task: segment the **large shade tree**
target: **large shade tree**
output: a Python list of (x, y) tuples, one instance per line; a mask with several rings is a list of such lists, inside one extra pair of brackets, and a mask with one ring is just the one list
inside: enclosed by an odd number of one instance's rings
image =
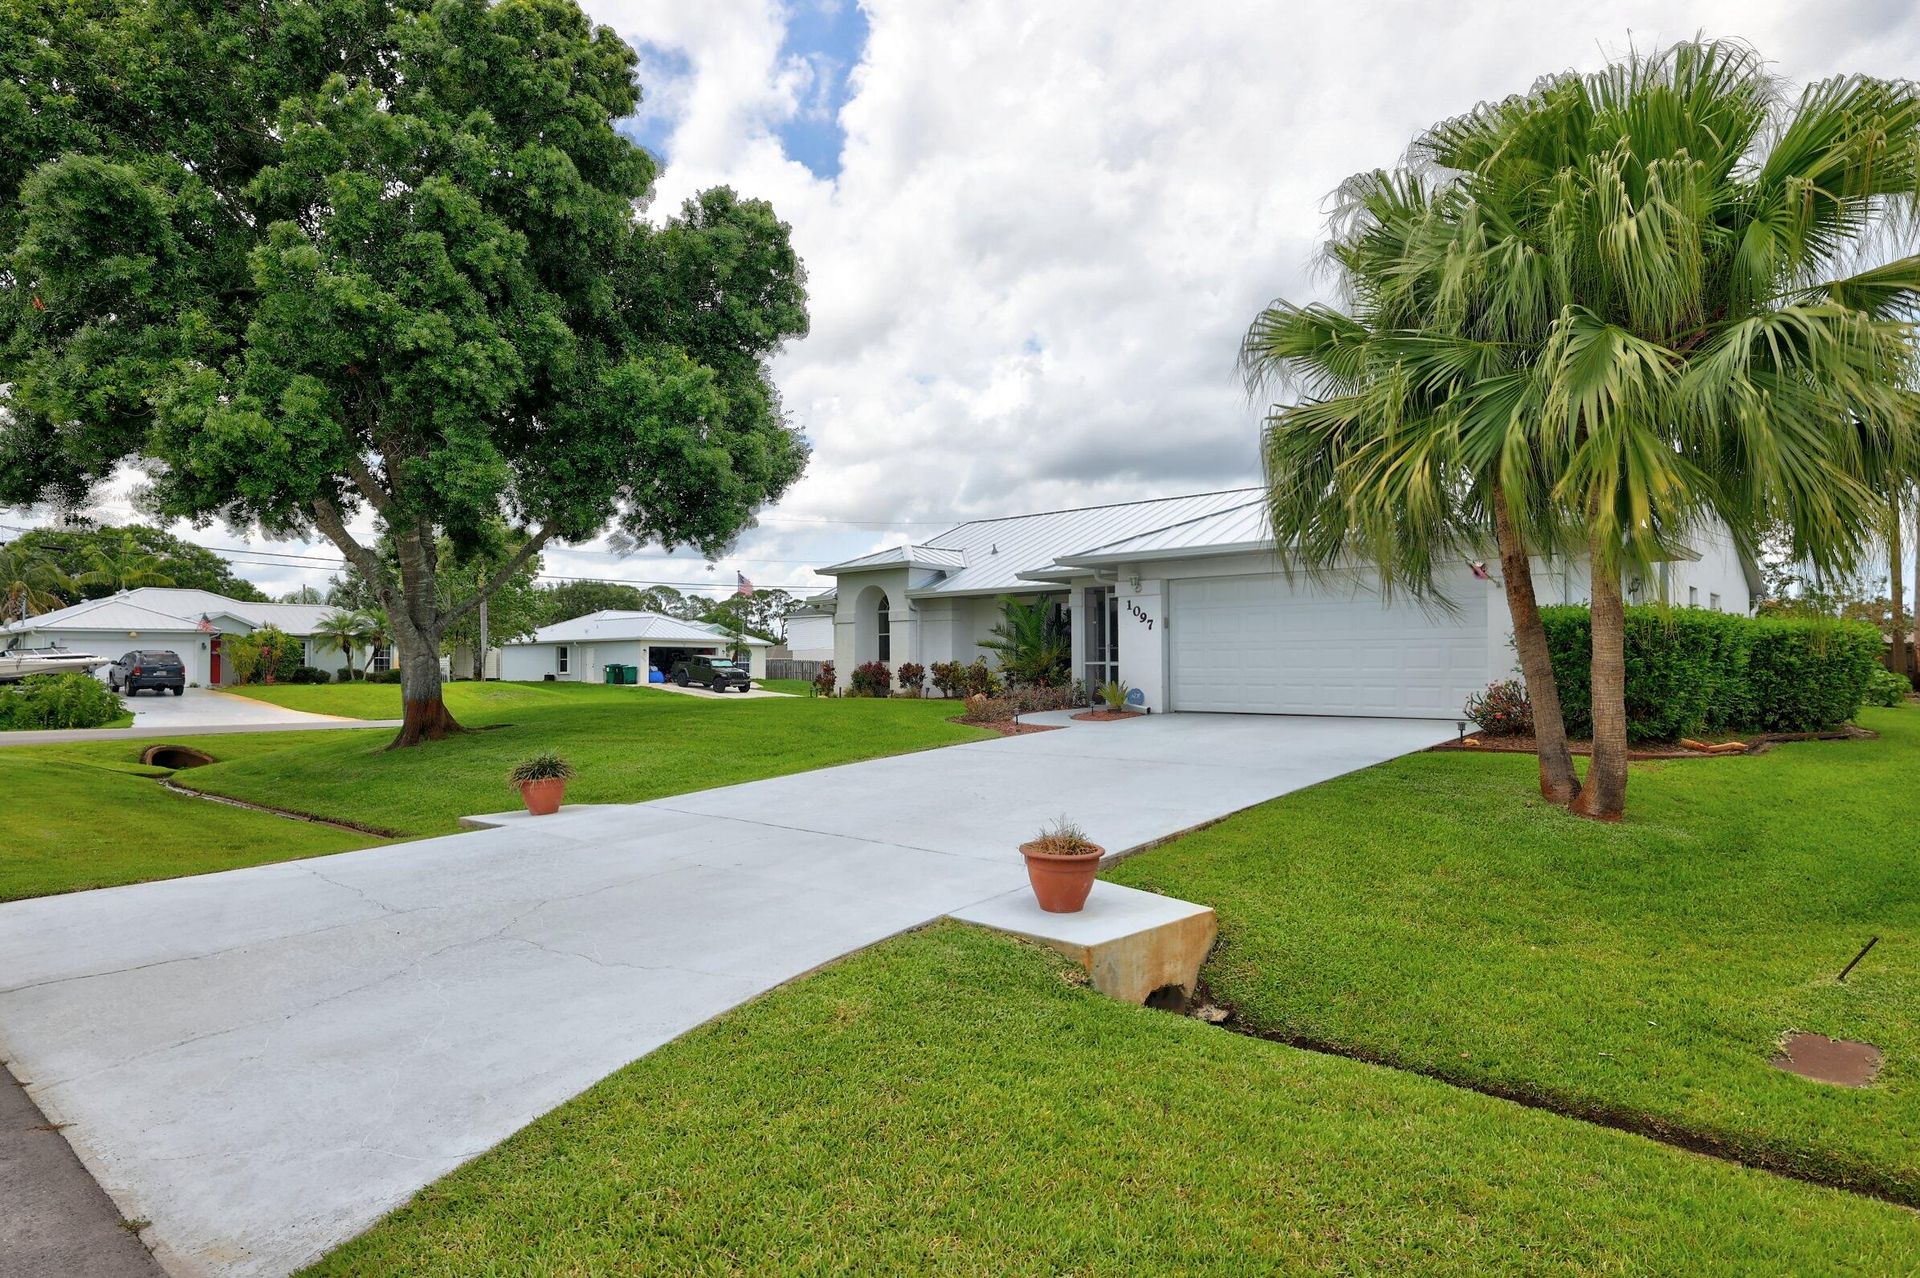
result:
[(109, 579), (125, 579), (129, 574), (108, 572), (99, 578), (85, 579), (99, 568), (99, 559), (136, 565), (149, 556), (146, 566), (154, 575), (146, 580), (127, 584), (161, 584), (155, 577), (165, 577), (172, 586), (205, 590), (239, 600), (266, 602), (266, 593), (235, 573), (233, 565), (211, 550), (182, 539), (162, 529), (140, 524), (97, 526), (88, 522), (70, 522), (20, 533), (15, 544), (20, 548), (40, 555), (65, 578), (61, 593), (69, 604), (110, 594), (120, 587)]
[[(266, 0), (237, 6), (210, 0), (0, 0), (0, 502), (75, 504), (125, 462), (140, 460), (152, 478), (146, 502), (164, 516), (326, 536), (376, 586), (402, 656), (406, 745), (459, 730), (440, 697), (441, 638), (550, 542), (580, 541), (613, 527), (628, 538), (718, 553), (802, 472), (806, 445), (785, 420), (765, 366), (772, 351), (806, 329), (803, 271), (773, 210), (722, 188), (701, 193), (663, 223), (641, 217), (656, 174), (652, 158), (613, 127), (639, 102), (633, 51), (568, 0)], [(442, 538), (464, 555), (499, 517), (523, 540), (494, 578), (455, 600), (440, 588)], [(374, 517), (395, 541), (398, 579), (388, 581), (362, 528)]]
[[(1400, 288), (1423, 296), (1391, 336), (1427, 356), (1374, 361), (1377, 376), (1409, 385), (1415, 411), (1392, 410), (1366, 427), (1388, 437), (1410, 423), (1419, 435), (1410, 462), (1478, 472), (1499, 440), (1494, 469), (1520, 536), (1535, 546), (1556, 546), (1574, 530), (1591, 566), (1594, 759), (1573, 809), (1603, 819), (1623, 814), (1627, 786), (1622, 574), (1652, 571), (1718, 515), (1750, 552), (1769, 524), (1788, 529), (1791, 555), (1822, 572), (1848, 572), (1876, 543), (1892, 489), (1912, 467), (1916, 414), (1906, 391), (1920, 259), (1911, 252), (1920, 185), (1920, 94), (1912, 84), (1850, 76), (1789, 94), (1750, 48), (1688, 42), (1590, 74), (1549, 76), (1526, 95), (1483, 106), (1416, 139), (1406, 171), (1371, 183), (1414, 191), (1433, 211), (1426, 233), (1401, 245)], [(1445, 412), (1417, 411), (1441, 387)], [(1458, 514), (1434, 510), (1420, 517), (1438, 525)]]

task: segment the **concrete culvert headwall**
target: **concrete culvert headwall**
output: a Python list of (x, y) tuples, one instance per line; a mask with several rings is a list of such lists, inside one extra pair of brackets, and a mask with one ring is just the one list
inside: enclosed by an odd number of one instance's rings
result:
[(141, 763), (151, 766), (176, 770), (199, 767), (217, 762), (214, 757), (198, 749), (179, 745), (156, 745), (145, 750), (141, 756)]

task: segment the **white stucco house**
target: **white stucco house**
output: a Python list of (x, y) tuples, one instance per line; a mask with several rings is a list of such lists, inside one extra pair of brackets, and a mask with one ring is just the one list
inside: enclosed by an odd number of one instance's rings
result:
[(785, 644), (792, 659), (802, 661), (834, 661), (835, 605), (834, 592), (827, 591), (808, 598), (785, 618)]
[[(213, 687), (231, 680), (222, 663), (223, 638), (273, 626), (302, 642), (304, 663), (332, 673), (348, 662), (338, 648), (314, 634), (324, 619), (340, 610), (331, 606), (240, 601), (205, 590), (165, 587), (139, 587), (0, 626), (0, 648), (55, 647), (90, 653), (112, 661), (132, 650), (172, 650), (181, 658), (190, 683)], [(397, 664), (397, 654), (389, 647), (355, 651), (354, 667), (384, 671)]]
[[(1408, 717), (1456, 719), (1467, 695), (1517, 672), (1504, 593), (1492, 552), (1485, 580), (1464, 560), (1443, 581), (1450, 611), (1400, 596), (1383, 603), (1372, 568), (1360, 562), (1333, 582), (1286, 574), (1277, 558), (1261, 489), (1249, 488), (969, 522), (920, 544), (893, 547), (818, 570), (833, 578), (834, 661), (843, 689), (857, 664), (994, 660), (981, 645), (1000, 616), (1001, 596), (1051, 600), (1070, 624), (1073, 677), (1099, 685), (1116, 678), (1131, 686), (1135, 703), (1150, 710)], [(1656, 581), (1626, 582), (1630, 597), (1746, 614), (1760, 586), (1757, 570), (1738, 553), (1722, 527), (1701, 535), (1693, 557), (1663, 565)], [(1585, 603), (1589, 586), (1584, 560), (1540, 560), (1534, 566), (1541, 603)]]
[[(530, 638), (502, 645), (499, 664), (500, 678), (511, 681), (558, 681), (605, 682), (605, 666), (617, 664), (636, 666), (645, 682), (650, 667), (669, 672), (674, 661), (691, 654), (722, 655), (734, 642), (718, 627), (642, 611), (603, 610), (539, 629)], [(752, 678), (765, 678), (767, 650), (773, 645), (750, 635), (744, 639)]]

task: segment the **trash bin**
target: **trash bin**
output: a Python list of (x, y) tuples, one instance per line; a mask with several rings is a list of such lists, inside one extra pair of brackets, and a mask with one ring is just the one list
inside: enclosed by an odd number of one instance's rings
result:
[(621, 682), (620, 669), (618, 665), (608, 664), (603, 667), (603, 682), (609, 684), (617, 684)]
[(625, 664), (620, 667), (622, 677), (621, 682), (626, 685), (638, 685), (638, 670), (636, 666), (629, 664)]

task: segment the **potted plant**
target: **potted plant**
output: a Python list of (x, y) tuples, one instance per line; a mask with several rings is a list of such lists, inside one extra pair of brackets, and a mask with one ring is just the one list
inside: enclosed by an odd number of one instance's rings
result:
[(1090, 841), (1082, 830), (1063, 815), (1049, 826), (1043, 827), (1037, 837), (1021, 846), (1032, 888), (1041, 910), (1054, 913), (1072, 913), (1082, 910), (1090, 893), (1104, 849)]
[(509, 774), (509, 781), (518, 787), (529, 814), (536, 816), (554, 814), (561, 805), (567, 783), (575, 774), (575, 769), (561, 756), (550, 751), (535, 755), (516, 766)]

